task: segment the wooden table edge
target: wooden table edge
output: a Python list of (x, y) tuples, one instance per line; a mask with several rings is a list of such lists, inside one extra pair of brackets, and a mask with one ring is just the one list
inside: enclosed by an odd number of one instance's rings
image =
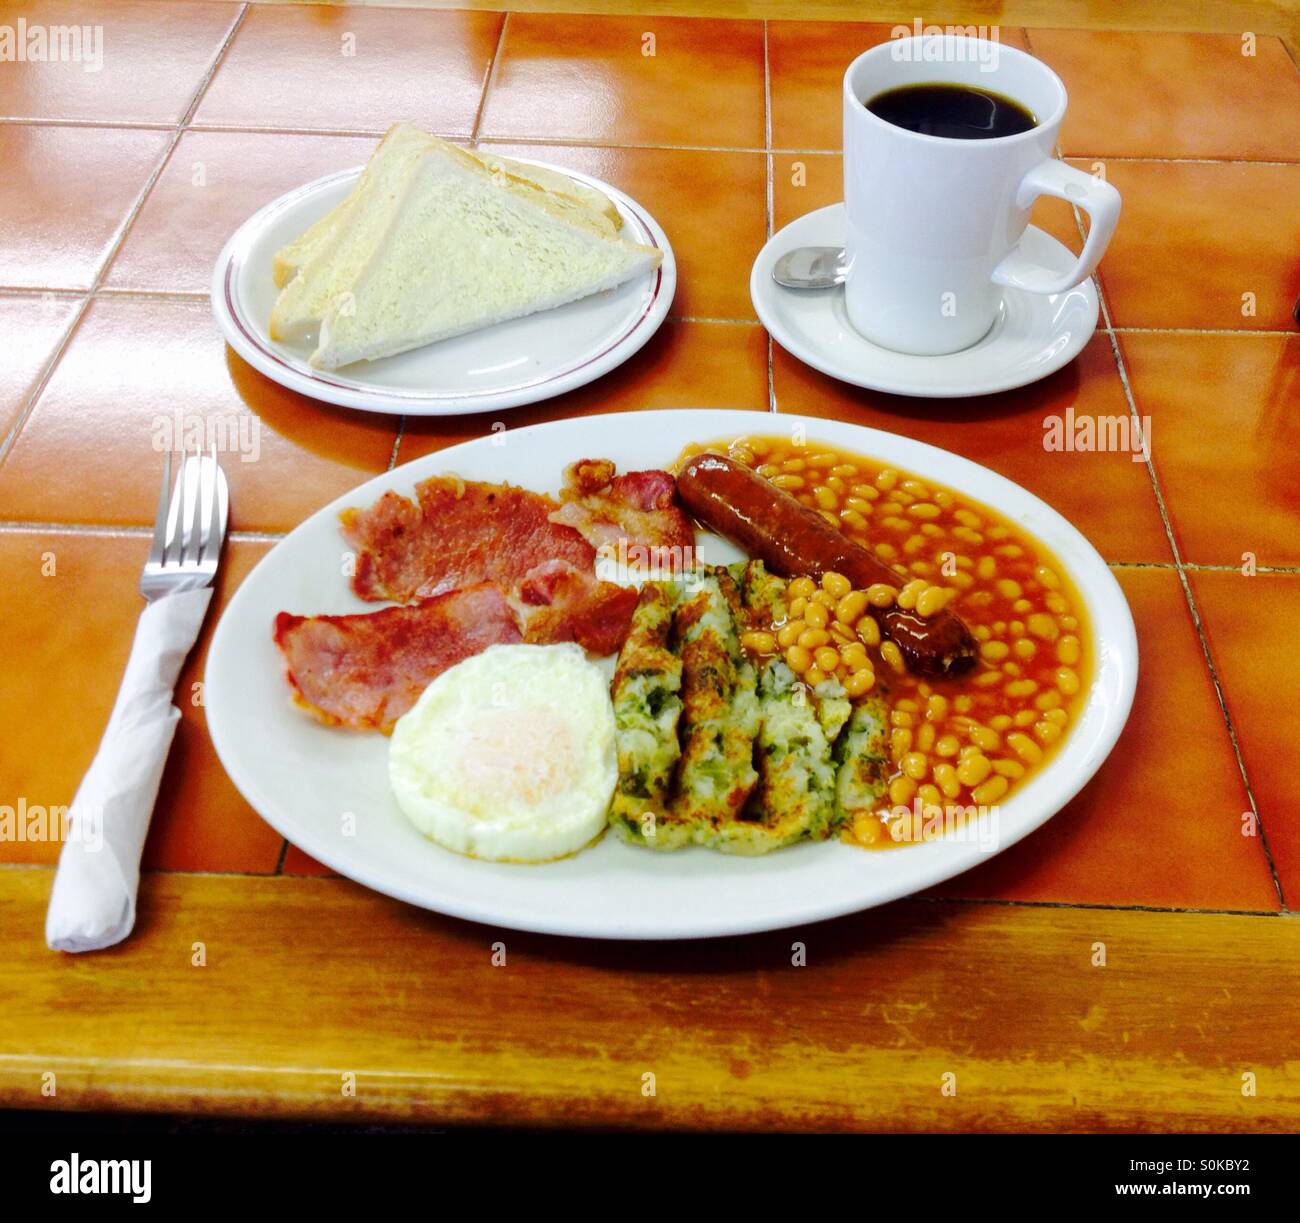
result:
[(49, 952), (40, 936), (51, 874), (46, 868), (0, 870), (0, 919), (11, 940), (0, 974), (7, 1021), (0, 1042), (0, 1102), (3, 1106), (364, 1122), (735, 1130), (1094, 1131), (1286, 1131), (1300, 1127), (1300, 1063), (1295, 1002), (1300, 982), (1300, 924), (1294, 917), (915, 900), (799, 930), (696, 944), (603, 944), (500, 931), (416, 910), (336, 878), (147, 874), (136, 933), (115, 950), (77, 957)]

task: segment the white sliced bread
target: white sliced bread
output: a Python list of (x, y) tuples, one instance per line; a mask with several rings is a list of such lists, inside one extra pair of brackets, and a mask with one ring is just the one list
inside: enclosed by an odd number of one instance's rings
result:
[[(409, 123), (400, 123), (390, 127), (354, 188), (344, 200), (273, 257), (273, 278), (277, 287), (282, 288), (311, 260), (327, 250), (334, 235), (347, 225), (357, 206), (368, 190), (367, 177), (383, 174), (385, 168), (378, 163), (390, 158), (400, 158), (441, 141)], [(557, 195), (565, 196), (608, 221), (613, 233), (622, 227), (622, 217), (611, 200), (597, 189), (546, 168), (528, 165), (487, 151), (465, 150), (491, 170), (504, 172)]]
[[(351, 193), (338, 210), (332, 225), (309, 229), (298, 242), (308, 239), (305, 260), (278, 295), (270, 316), (269, 335), (275, 341), (304, 341), (314, 336), (329, 306), (348, 286), (386, 231), (388, 221), (399, 205), (407, 186), (430, 147), (427, 138), (416, 139), (397, 127), (389, 131)], [(291, 258), (282, 252), (285, 265)]]
[(372, 188), (374, 178), (385, 175), (393, 162), (425, 147), (430, 139), (427, 134), (410, 124), (398, 124), (391, 127), (375, 150), (362, 174), (345, 199), (311, 226), (300, 236), (277, 252), (273, 259), (273, 274), (276, 286), (283, 288), (310, 259), (318, 255), (327, 248), (331, 239), (348, 221), (358, 204)]
[(319, 344), (310, 361), (318, 368), (333, 369), (362, 360), (375, 360), (510, 319), (549, 309), (616, 286), (659, 265), (662, 252), (610, 234), (606, 219), (593, 217), (589, 208), (484, 164), (455, 146), (440, 142), (420, 157), (418, 170), (405, 180), (399, 203), (383, 212), (381, 238), (364, 242), (365, 257), (343, 259), (350, 269), (321, 321)]
[(622, 217), (614, 203), (599, 190), (548, 168), (531, 165), (498, 155), (489, 150), (468, 150), (491, 171), (500, 170), (533, 183), (552, 194), (572, 198), (609, 222), (613, 233), (620, 230), (623, 223)]

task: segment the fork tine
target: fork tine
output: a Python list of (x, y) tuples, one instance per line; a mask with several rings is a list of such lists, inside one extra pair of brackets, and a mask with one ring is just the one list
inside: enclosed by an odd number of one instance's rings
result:
[(170, 449), (165, 454), (164, 469), (158, 506), (156, 514), (154, 532), (149, 557), (149, 563), (159, 565), (165, 563), (167, 539), (167, 533), (171, 494), (171, 467), (172, 453)]
[(167, 535), (167, 551), (170, 564), (178, 564), (182, 539), (183, 515), (181, 511), (181, 500), (183, 489), (184, 463), (184, 450), (177, 453), (178, 465), (175, 482), (173, 487), (168, 512)]
[(190, 528), (190, 546), (187, 552), (188, 564), (197, 566), (200, 560), (203, 539), (202, 530), (202, 490), (204, 461), (200, 445), (196, 441), (196, 447), (191, 474), (191, 509), (187, 516)]
[(220, 543), (224, 543), (224, 539), (229, 527), (229, 488), (227, 476), (219, 464), (217, 471), (218, 488), (217, 523)]
[(197, 558), (205, 562), (212, 558), (214, 549), (216, 497), (216, 447), (213, 441), (210, 456), (199, 456), (201, 501), (199, 550)]
[(179, 537), (178, 561), (183, 567), (192, 563), (191, 549), (194, 537), (193, 509), (195, 504), (194, 487), (194, 471), (188, 453), (182, 451), (180, 478), (178, 482), (178, 504), (177, 533)]

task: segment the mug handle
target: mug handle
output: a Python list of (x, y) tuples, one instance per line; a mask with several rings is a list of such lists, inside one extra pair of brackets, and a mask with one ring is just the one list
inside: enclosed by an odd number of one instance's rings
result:
[(1121, 207), (1121, 198), (1117, 190), (1107, 182), (1056, 159), (1049, 159), (1040, 163), (1027, 174), (1018, 188), (1016, 206), (1026, 210), (1039, 195), (1055, 196), (1082, 208), (1090, 215), (1091, 225), (1083, 249), (1072, 270), (1062, 275), (1025, 256), (1018, 247), (1001, 260), (992, 273), (992, 280), (998, 284), (1040, 294), (1056, 294), (1075, 287), (1090, 276), (1103, 256), (1117, 223)]

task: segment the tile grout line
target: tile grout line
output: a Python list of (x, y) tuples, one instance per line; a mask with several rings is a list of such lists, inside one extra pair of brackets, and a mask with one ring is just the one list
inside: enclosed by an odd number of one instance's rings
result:
[[(119, 288), (112, 286), (102, 286), (91, 295), (96, 301), (133, 300), (147, 302), (173, 302), (179, 304), (193, 304), (207, 302), (210, 298), (210, 290), (176, 290)], [(0, 295), (5, 291), (0, 287)]]
[[(774, 232), (774, 155), (772, 150), (773, 138), (769, 24), (765, 18), (763, 25), (764, 111), (766, 240), (770, 242)], [(774, 414), (777, 410), (774, 376), (774, 340), (769, 330), (766, 334), (766, 346), (768, 393), (768, 411)]]
[(56, 118), (44, 117), (0, 116), (0, 125), (40, 127), (68, 127), (117, 130), (148, 131), (174, 131), (176, 122), (138, 120), (121, 120), (86, 118)]
[[(544, 136), (533, 134), (496, 133), (484, 138), (476, 134), (446, 130), (432, 133), (450, 141), (485, 139), (494, 143), (504, 143), (646, 150), (701, 152), (771, 153), (785, 155), (842, 156), (843, 148), (809, 148), (763, 147), (740, 145), (700, 145), (651, 142), (622, 142), (590, 139), (579, 134)], [(187, 129), (199, 132), (374, 138), (384, 135), (384, 128), (299, 127), (204, 122), (187, 124)], [(1165, 157), (1080, 151), (1062, 152), (1063, 160), (1101, 159), (1127, 163), (1230, 165), (1252, 165), (1278, 168), (1300, 167), (1300, 162), (1265, 158)], [(89, 118), (50, 118), (0, 115), (0, 126), (79, 127), (171, 131), (175, 125), (162, 122), (131, 120), (114, 121)]]
[[(1239, 737), (1229, 709), (1223, 688), (1194, 595), (1187, 575), (1188, 569), (1179, 560), (1176, 569), (1221, 711), (1258, 832), (1261, 846), (1283, 911), (1288, 909), (1284, 890), (1269, 843), (1265, 823), (1261, 815), (1241, 749)], [(1163, 497), (1160, 497), (1161, 508), (1164, 513)], [(1152, 466), (1152, 481), (1157, 481)]]
[(1297, 337), (1297, 330), (1288, 328), (1253, 328), (1231, 329), (1223, 328), (1151, 327), (1130, 326), (1126, 327), (1112, 327), (1107, 329), (1114, 334), (1162, 334), (1224, 336), (1272, 336)]
[(772, 100), (769, 37), (769, 22), (764, 19), (763, 27), (764, 127), (764, 143), (767, 166), (766, 187), (766, 207), (767, 239), (772, 238), (774, 229), (774, 178)]
[(88, 292), (82, 295), (64, 332), (40, 370), (27, 396), (23, 399), (13, 424), (0, 440), (0, 467), (4, 463), (18, 436), (34, 409), (36, 403), (47, 386), (55, 368), (68, 348), (72, 338), (89, 308), (92, 296)]
[[(1144, 456), (1153, 493), (1171, 551), (1174, 565), (1203, 655), (1260, 839), (1261, 847), (1283, 912), (1287, 911), (1286, 898), (1245, 762), (1236, 728), (1231, 715), (1187, 573), (1199, 571), (1202, 567), (1187, 565), (1183, 560), (1163, 492), (1155, 469), (1150, 440), (1142, 434), (1142, 423), (1122, 351), (1098, 272), (1096, 278), (1099, 300), (1116, 368), (1130, 412), (1130, 418), (1144, 444)], [(1086, 240), (1081, 212), (1077, 204), (1071, 204), (1081, 240)]]
[(1261, 158), (1168, 157), (1162, 157), (1135, 155), (1120, 155), (1095, 152), (1072, 152), (1063, 154), (1063, 160), (1095, 160), (1127, 163), (1144, 163), (1182, 165), (1255, 165), (1269, 167), (1300, 167), (1300, 161), (1283, 161)]
[[(547, 136), (528, 134), (495, 133), (485, 137), (470, 132), (445, 130), (431, 133), (449, 141), (460, 142), (484, 139), (491, 143), (501, 143), (658, 151), (711, 152), (819, 156), (842, 156), (843, 148), (810, 148), (762, 147), (742, 145), (704, 145), (594, 140), (578, 134)], [(187, 130), (204, 133), (285, 135), (312, 137), (340, 137), (373, 138), (382, 136), (385, 129), (371, 128), (297, 127), (203, 122), (195, 123), (186, 124)], [(1300, 167), (1300, 162), (1262, 158), (1164, 157), (1073, 151), (1060, 154), (1064, 160), (1100, 159), (1119, 162), (1182, 165), (1260, 166), (1273, 168)], [(175, 125), (161, 122), (75, 118), (0, 117), (0, 126), (60, 127), (171, 131)]]
[(471, 145), (477, 147), (490, 92), (495, 81), (510, 15), (507, 10), (504, 15), (494, 48), (484, 76), (483, 85), (478, 107), (476, 111), (469, 138)]
[[(1239, 566), (1223, 563), (1190, 562), (1184, 561), (1180, 564), (1173, 562), (1127, 561), (1105, 561), (1108, 567), (1126, 569), (1163, 569), (1175, 570), (1180, 567), (1190, 572), (1239, 572)], [(1272, 575), (1300, 575), (1300, 565), (1292, 566), (1257, 566), (1255, 571)]]
[(908, 902), (978, 906), (1111, 912), (1131, 912), (1151, 914), (1258, 917), (1272, 919), (1286, 919), (1295, 916), (1286, 910), (1211, 908), (1073, 901), (1031, 900), (1003, 897), (974, 897), (934, 895), (919, 893), (889, 903), (904, 903)]
[[(96, 301), (126, 301), (167, 303), (192, 306), (206, 303), (210, 298), (207, 290), (191, 290), (121, 289), (109, 287), (88, 295)], [(665, 317), (668, 322), (728, 326), (757, 327), (761, 325), (756, 318), (685, 315), (670, 313)], [(86, 291), (66, 290), (45, 290), (34, 288), (10, 288), (0, 284), (0, 299), (39, 297), (47, 294), (74, 301), (86, 295)]]
[[(387, 129), (357, 128), (340, 128), (280, 127), (199, 122), (188, 124), (188, 130), (201, 134), (236, 134), (300, 136), (304, 137), (373, 139), (382, 137)], [(466, 131), (432, 130), (430, 134), (451, 142), (467, 142), (470, 138)]]
[(673, 314), (666, 315), (667, 321), (678, 323), (691, 323), (713, 325), (761, 327), (761, 323), (755, 318), (737, 318)]
[(89, 289), (51, 288), (36, 286), (0, 285), (0, 297), (21, 298), (38, 297), (44, 299), (52, 298), (58, 300), (77, 301), (89, 295)]
[[(132, 300), (193, 304), (208, 301), (210, 294), (206, 289), (139, 289), (102, 285), (94, 290), (58, 287), (0, 284), (0, 298), (52, 297), (72, 301), (89, 296), (94, 300)], [(1291, 328), (1220, 328), (1115, 326), (1101, 320), (1097, 330), (1104, 334), (1138, 334), (1169, 335), (1300, 338), (1300, 333)], [(762, 326), (756, 318), (705, 316), (669, 313), (666, 320), (671, 322), (719, 325)], [(1102, 295), (1099, 285), (1099, 301)]]
[(1276, 35), (1272, 35), (1278, 40), (1282, 47), (1284, 53), (1292, 63), (1297, 73), (1300, 73), (1300, 61), (1298, 61), (1289, 44), (1287, 39)]
[[(579, 133), (550, 135), (503, 132), (483, 137), (479, 131), (489, 88), (497, 70), (497, 55), (506, 30), (504, 21), (494, 57), (486, 73), (487, 80), (471, 132), (444, 130), (431, 133), (449, 141), (486, 140), (493, 143), (504, 143), (672, 151), (771, 153), (785, 155), (842, 156), (843, 147), (807, 148), (774, 146), (770, 141), (763, 146), (678, 144), (663, 142), (623, 142), (589, 138)], [(1067, 151), (1057, 148), (1062, 160), (1100, 159), (1125, 163), (1237, 165), (1253, 165), (1277, 168), (1300, 167), (1300, 161), (1258, 157), (1166, 157), (1136, 154), (1115, 154), (1083, 150)], [(384, 135), (385, 128), (312, 127), (210, 122), (189, 123), (185, 127), (198, 132), (372, 138)], [(30, 116), (0, 116), (0, 125), (172, 131), (176, 124), (143, 120), (109, 120), (86, 117), (58, 118)]]
[[(151, 537), (153, 530), (152, 524), (105, 524), (14, 519), (0, 519), (0, 533), (19, 534), (85, 535), (108, 537)], [(288, 531), (262, 530), (243, 528), (228, 531), (227, 539), (253, 543), (275, 543), (287, 537)], [(1109, 569), (1175, 571), (1178, 567), (1172, 562), (1115, 560), (1102, 558)], [(1238, 566), (1222, 563), (1184, 562), (1183, 568), (1190, 572), (1238, 572)], [(1257, 566), (1257, 572), (1267, 576), (1300, 577), (1300, 565), (1292, 566)]]
[[(1184, 564), (1151, 453), (1150, 440), (1143, 437), (1146, 463), (1152, 488), (1174, 561), (1173, 567), (1180, 583), (1221, 713), (1256, 826), (1267, 866), (1283, 913), (1288, 912), (1286, 898), (1241, 749), (1240, 743), (1187, 574), (1189, 567), (1193, 573), (1199, 568)], [(1130, 411), (1132, 423), (1141, 437), (1141, 420), (1118, 338), (1108, 327), (1107, 331), (1112, 349), (1112, 354)], [(1102, 306), (1108, 325), (1112, 320), (1103, 297)], [(1076, 210), (1076, 220), (1082, 232), (1082, 223)]]
[(827, 155), (839, 154), (841, 150), (770, 150), (763, 146), (700, 145), (647, 142), (615, 142), (585, 138), (579, 135), (563, 136), (512, 135), (507, 133), (495, 133), (485, 138), (490, 143), (524, 144), (542, 146), (569, 146), (581, 148), (614, 148), (628, 150), (687, 152), (739, 153), (759, 155), (772, 151), (781, 152), (810, 152)]
[(385, 471), (392, 471), (396, 465), (400, 446), (404, 435), (408, 417), (403, 413), (399, 418), (392, 448)]
[(188, 129), (207, 90), (220, 67), (230, 47), (241, 29), (250, 9), (250, 4), (241, 5), (233, 23), (207, 70), (197, 86), (189, 104), (176, 127), (177, 140)]
[[(0, 533), (13, 534), (82, 535), (96, 537), (152, 538), (154, 526), (139, 524), (105, 524), (11, 519), (0, 521)], [(227, 530), (226, 539), (251, 543), (276, 543), (287, 537), (288, 531), (259, 530), (248, 528)]]

